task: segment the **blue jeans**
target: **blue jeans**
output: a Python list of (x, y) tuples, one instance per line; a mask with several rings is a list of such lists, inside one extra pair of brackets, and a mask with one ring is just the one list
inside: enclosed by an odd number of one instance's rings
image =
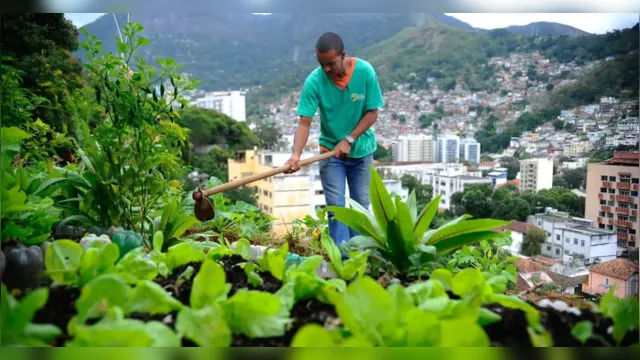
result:
[[(354, 200), (364, 207), (368, 209), (370, 204), (370, 199), (369, 188), (371, 176), (370, 171), (370, 167), (373, 163), (373, 154), (360, 158), (350, 158), (348, 157), (340, 159), (332, 157), (319, 163), (320, 173), (320, 177), (327, 206), (345, 206), (346, 198), (345, 192), (346, 190), (345, 181), (349, 188), (350, 198)], [(328, 212), (329, 235), (337, 246), (341, 246), (342, 243), (359, 234), (341, 222), (334, 219), (332, 212)], [(342, 252), (343, 258), (347, 255)]]

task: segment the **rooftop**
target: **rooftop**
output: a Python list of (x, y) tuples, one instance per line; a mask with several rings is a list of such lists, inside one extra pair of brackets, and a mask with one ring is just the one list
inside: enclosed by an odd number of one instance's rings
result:
[(617, 258), (617, 259), (609, 261), (590, 267), (590, 271), (605, 275), (624, 280), (628, 280), (631, 275), (635, 273), (639, 272), (639, 263), (623, 258)]
[(525, 234), (536, 227), (535, 225), (523, 222), (513, 220), (510, 224), (506, 225), (505, 228), (521, 233)]
[(611, 165), (634, 166), (640, 166), (640, 152), (614, 152), (614, 156), (601, 164)]

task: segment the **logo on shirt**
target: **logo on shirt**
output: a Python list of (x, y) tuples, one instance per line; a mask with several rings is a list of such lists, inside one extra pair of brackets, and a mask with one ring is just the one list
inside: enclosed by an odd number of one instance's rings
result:
[(355, 102), (360, 100), (364, 100), (365, 97), (364, 94), (351, 93), (351, 98), (352, 102)]

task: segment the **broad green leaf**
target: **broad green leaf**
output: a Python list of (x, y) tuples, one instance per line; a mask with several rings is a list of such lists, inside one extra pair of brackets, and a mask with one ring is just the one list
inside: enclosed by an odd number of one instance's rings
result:
[(241, 256), (243, 259), (247, 260), (251, 260), (251, 247), (249, 241), (245, 238), (241, 238), (243, 239), (239, 239), (236, 243), (236, 246), (235, 253)]
[(356, 210), (337, 206), (328, 206), (326, 210), (333, 213), (335, 219), (343, 223), (357, 232), (362, 235), (374, 238), (381, 246), (384, 246), (384, 240), (370, 221), (366, 215)]
[(439, 321), (435, 315), (430, 313), (419, 310), (414, 308), (407, 312), (405, 316), (407, 337), (405, 346), (416, 347), (423, 347), (427, 346), (431, 347), (436, 346), (440, 343), (440, 326)]
[(183, 306), (181, 302), (174, 298), (158, 284), (149, 280), (144, 280), (139, 282), (135, 288), (127, 306), (125, 308), (127, 313), (139, 312), (140, 313), (147, 313), (152, 315), (159, 314), (167, 314), (175, 310), (180, 310)]
[(152, 280), (156, 278), (158, 274), (158, 265), (151, 260), (146, 258), (146, 253), (144, 248), (137, 248), (127, 253), (124, 257), (120, 259), (116, 265), (116, 271), (120, 274), (127, 274), (134, 277), (139, 280)]
[(410, 253), (408, 253), (405, 244), (400, 228), (396, 221), (397, 219), (390, 220), (387, 225), (387, 248), (390, 252), (390, 260), (399, 270), (404, 271), (409, 265), (409, 257)]
[(465, 221), (448, 226), (442, 227), (435, 232), (428, 241), (428, 243), (433, 244), (446, 238), (449, 238), (463, 234), (475, 232), (479, 232), (496, 229), (509, 223), (501, 220), (487, 219), (476, 219), (474, 220)]
[[(371, 205), (379, 227), (383, 233), (387, 232), (387, 226), (390, 221), (396, 217), (396, 210), (393, 201), (386, 188), (379, 174), (375, 170), (373, 166), (370, 166), (371, 177), (370, 186)], [(364, 235), (372, 235), (368, 234), (364, 234), (358, 231), (360, 233)]]
[(406, 293), (412, 297), (414, 305), (418, 306), (425, 301), (429, 299), (437, 298), (443, 296), (447, 296), (446, 290), (442, 283), (439, 282), (432, 279), (425, 282), (416, 283), (411, 285), (405, 289)]
[(162, 347), (166, 348), (173, 347), (181, 347), (181, 340), (173, 330), (163, 323), (156, 321), (150, 321), (152, 322), (147, 322), (145, 328), (146, 332), (153, 340), (151, 347)]
[(505, 307), (522, 310), (525, 314), (529, 325), (531, 327), (536, 331), (541, 331), (543, 330), (542, 326), (540, 322), (540, 312), (535, 308), (521, 299), (514, 295), (495, 294), (491, 294), (486, 301), (489, 303), (497, 303)]
[(115, 264), (119, 257), (119, 249), (117, 245), (112, 243), (108, 243), (101, 248), (91, 246), (86, 249), (80, 261), (79, 268), (79, 285), (82, 286), (101, 275), (112, 272), (115, 268)]
[(331, 264), (331, 268), (335, 271), (339, 278), (345, 279), (344, 275), (341, 252), (329, 235), (325, 234), (321, 234), (320, 241), (322, 246), (326, 252)]
[(153, 238), (152, 245), (153, 243), (153, 250), (162, 251), (162, 249), (164, 241), (164, 236), (162, 231), (159, 230), (154, 233)]
[(486, 284), (490, 285), (494, 294), (495, 293), (501, 294), (505, 293), (507, 287), (508, 281), (507, 277), (501, 275), (490, 276), (486, 281)]
[(286, 258), (288, 254), (288, 247), (286, 243), (279, 248), (275, 249), (268, 249), (264, 251), (263, 257), (258, 259), (259, 265), (264, 269), (268, 271), (277, 279), (283, 281), (286, 269)]
[(369, 220), (369, 221), (373, 227), (377, 234), (382, 234), (381, 230), (377, 224), (377, 220), (374, 214), (368, 209), (363, 206), (355, 200), (351, 198), (348, 198), (350, 206), (350, 208), (355, 210), (365, 215)]
[(349, 247), (353, 248), (362, 249), (373, 248), (380, 249), (384, 249), (382, 245), (372, 237), (359, 235), (348, 240)]
[(335, 338), (330, 332), (319, 325), (314, 323), (311, 323), (304, 326), (297, 331), (292, 340), (290, 347), (332, 347), (336, 346)]
[(430, 275), (430, 280), (438, 281), (443, 285), (446, 290), (452, 290), (453, 288), (453, 275), (449, 270), (443, 269), (437, 269), (433, 271), (432, 271)]
[(225, 319), (227, 323), (234, 333), (240, 333), (252, 338), (283, 336), (287, 326), (293, 321), (288, 318), (288, 313), (278, 297), (276, 295), (264, 292), (254, 291), (249, 291), (244, 289), (239, 291), (222, 305)]
[(369, 249), (361, 252), (354, 252), (350, 254), (350, 258), (344, 262), (343, 267), (343, 280), (352, 280), (356, 276), (360, 277), (364, 275), (367, 269), (368, 259), (370, 253)]
[(527, 326), (527, 332), (529, 333), (530, 339), (534, 347), (553, 347), (553, 340), (550, 332), (545, 330), (540, 333), (536, 332), (533, 328)]
[[(48, 288), (41, 288), (29, 293), (22, 299), (18, 303), (11, 295), (4, 284), (2, 284), (2, 291), (1, 306), (2, 316), (0, 319), (1, 326), (0, 327), (1, 332), (0, 334), (3, 346), (8, 346), (21, 340), (28, 336), (28, 331), (39, 330), (31, 328), (31, 323), (37, 311), (41, 309), (46, 303), (48, 298), (49, 292)], [(45, 333), (40, 339), (45, 340), (48, 335)]]
[(205, 255), (203, 251), (194, 247), (189, 243), (182, 243), (169, 247), (167, 254), (167, 265), (171, 271), (176, 268), (187, 264), (193, 262), (200, 262), (205, 259)]
[(117, 275), (109, 274), (105, 274), (93, 280), (84, 286), (80, 296), (75, 305), (78, 312), (78, 318), (81, 323), (90, 318), (101, 317), (113, 306), (125, 307), (131, 295), (131, 289), (127, 283)]
[(577, 322), (571, 330), (571, 334), (583, 344), (585, 344), (588, 339), (593, 335), (593, 326), (591, 322), (587, 320)]
[(439, 346), (444, 347), (486, 347), (490, 346), (490, 342), (489, 338), (481, 326), (476, 323), (467, 319), (447, 319), (440, 322), (441, 339)]
[(408, 254), (412, 253), (418, 242), (418, 238), (414, 236), (413, 226), (409, 209), (406, 204), (402, 202), (400, 196), (396, 196), (395, 200), (395, 204), (397, 212), (397, 222), (399, 227), (400, 233), (402, 237), (405, 249)]
[(138, 320), (128, 319), (121, 319), (116, 321), (103, 321), (91, 326), (80, 325), (75, 328), (74, 338), (69, 346), (96, 347), (151, 347), (154, 341), (143, 322)]
[(454, 276), (452, 286), (453, 284), (453, 292), (457, 295), (463, 297), (469, 295), (473, 293), (478, 294), (482, 294), (484, 287), (485, 281), (484, 277), (480, 271), (474, 268), (465, 268)]
[(414, 229), (414, 233), (416, 237), (421, 241), (425, 232), (429, 227), (438, 209), (440, 202), (441, 195), (439, 195), (428, 203), (420, 214), (415, 222)]
[(478, 242), (494, 238), (500, 234), (492, 231), (481, 231), (477, 232), (472, 232), (450, 237), (439, 240), (434, 243), (433, 237), (427, 244), (433, 244), (437, 250), (439, 254), (446, 254), (459, 248), (465, 245), (469, 245)]
[(412, 224), (416, 222), (417, 218), (417, 204), (415, 192), (415, 189), (410, 192), (410, 193), (407, 200), (407, 206), (411, 215), (411, 218)]
[(83, 253), (82, 247), (76, 242), (69, 240), (56, 240), (47, 248), (45, 256), (45, 264), (47, 272), (51, 277), (52, 279), (60, 284), (70, 285), (75, 284), (78, 279), (77, 273)]
[(179, 333), (195, 342), (198, 345), (204, 347), (228, 347), (231, 343), (231, 332), (229, 327), (225, 321), (220, 307), (214, 304), (197, 310), (185, 307), (178, 314), (176, 322), (176, 329)]
[(213, 260), (207, 259), (203, 263), (198, 273), (194, 278), (190, 296), (190, 305), (195, 309), (200, 309), (215, 303), (226, 299), (227, 294), (225, 291), (226, 275), (222, 266)]

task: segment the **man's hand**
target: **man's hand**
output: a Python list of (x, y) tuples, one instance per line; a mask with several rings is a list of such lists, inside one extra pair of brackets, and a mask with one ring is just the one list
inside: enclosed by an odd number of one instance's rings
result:
[(290, 169), (284, 173), (288, 174), (291, 174), (296, 172), (300, 169), (300, 165), (299, 164), (300, 158), (298, 155), (294, 154), (287, 161), (284, 165), (291, 165)]
[(335, 156), (337, 158), (342, 158), (346, 156), (347, 156), (351, 149), (351, 144), (345, 139), (336, 145), (334, 149), (336, 151)]

